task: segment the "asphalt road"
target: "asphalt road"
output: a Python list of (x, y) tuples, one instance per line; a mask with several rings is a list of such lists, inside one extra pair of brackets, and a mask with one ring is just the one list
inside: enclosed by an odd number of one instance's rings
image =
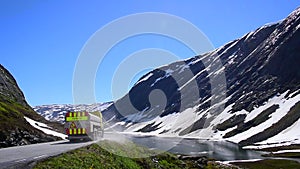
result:
[(28, 166), (28, 163), (35, 161), (52, 156), (53, 156), (81, 147), (86, 146), (93, 143), (93, 141), (86, 142), (72, 143), (71, 143), (67, 140), (63, 140), (61, 141), (52, 142), (37, 144), (35, 144), (23, 146), (12, 147), (0, 149), (0, 168), (23, 168), (24, 166)]

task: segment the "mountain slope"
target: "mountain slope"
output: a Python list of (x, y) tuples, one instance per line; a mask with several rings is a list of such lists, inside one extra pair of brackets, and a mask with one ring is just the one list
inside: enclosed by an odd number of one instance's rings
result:
[[(278, 143), (284, 141), (288, 141), (292, 143), (300, 142), (296, 137), (300, 138), (295, 126), (300, 124), (299, 116), (300, 112), (299, 106), (300, 96), (300, 73), (299, 69), (300, 61), (300, 8), (298, 8), (285, 19), (277, 23), (263, 26), (258, 29), (211, 52), (183, 61), (179, 61), (152, 71), (142, 77), (129, 92), (126, 96), (117, 101), (103, 113), (114, 114), (114, 123), (112, 128), (129, 132), (136, 132), (180, 136), (198, 137), (216, 139), (225, 139), (245, 145), (250, 145), (256, 143)], [(226, 98), (216, 101), (211, 98), (221, 98), (216, 93), (212, 94), (212, 86), (211, 79), (224, 71), (227, 82), (218, 84), (220, 89), (225, 88)], [(156, 89), (163, 91), (164, 95), (159, 95), (155, 98), (166, 98), (151, 103), (151, 93)], [(295, 135), (267, 142), (268, 140), (280, 135), (286, 135), (287, 131)], [(216, 68), (216, 58), (220, 58), (223, 66)], [(183, 76), (185, 71), (193, 72), (193, 77)], [(205, 66), (203, 60), (211, 60), (210, 64)], [(195, 90), (199, 90), (199, 97), (195, 98)], [(197, 84), (196, 88), (191, 84), (194, 80)], [(128, 104), (128, 98), (134, 107)]]
[[(27, 117), (34, 120), (42, 122), (46, 122), (45, 119), (40, 116), (35, 112), (32, 109), (27, 103), (23, 94), (12, 75), (0, 64), (0, 148), (4, 147), (28, 144), (41, 142), (52, 141), (59, 139), (53, 136), (47, 135), (39, 130), (33, 127), (28, 123), (24, 117)], [(59, 128), (60, 126), (56, 124), (52, 124), (52, 128), (53, 127)]]

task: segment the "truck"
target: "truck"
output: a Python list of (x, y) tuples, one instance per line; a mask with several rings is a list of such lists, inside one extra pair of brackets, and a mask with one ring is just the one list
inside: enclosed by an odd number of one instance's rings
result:
[(65, 115), (65, 124), (64, 126), (65, 130), (65, 134), (67, 135), (67, 139), (71, 142), (76, 141), (78, 141), (97, 140), (103, 137), (104, 133), (104, 130), (102, 117), (102, 113), (98, 111), (96, 112), (86, 112), (81, 111), (77, 112), (67, 112)]

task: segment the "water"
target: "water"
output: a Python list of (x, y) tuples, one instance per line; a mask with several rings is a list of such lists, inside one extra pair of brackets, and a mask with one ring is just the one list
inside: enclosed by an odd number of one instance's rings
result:
[(237, 144), (226, 141), (213, 141), (209, 140), (191, 139), (173, 138), (169, 138), (150, 136), (126, 136), (131, 140), (136, 143), (153, 149), (158, 149), (167, 151), (176, 154), (178, 154), (204, 156), (218, 160), (223, 161), (242, 160), (259, 159), (263, 159), (260, 152), (255, 151), (251, 150), (245, 150), (238, 146)]

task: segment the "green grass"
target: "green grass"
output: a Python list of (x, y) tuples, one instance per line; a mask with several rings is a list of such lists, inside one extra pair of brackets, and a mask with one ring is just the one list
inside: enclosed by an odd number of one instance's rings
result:
[(14, 130), (17, 128), (21, 129), (25, 129), (29, 127), (24, 118), (24, 116), (26, 116), (32, 119), (38, 119), (38, 120), (43, 122), (43, 121), (39, 119), (43, 118), (41, 117), (29, 107), (25, 106), (11, 100), (2, 101), (4, 100), (0, 101), (0, 130), (4, 133), (8, 132), (10, 130)]
[[(0, 139), (1, 145), (0, 143), (0, 148), (18, 145), (22, 141), (18, 138), (25, 136), (23, 134), (19, 134), (25, 131), (29, 133), (30, 135), (34, 135), (39, 138), (45, 138), (45, 134), (31, 126), (25, 119), (24, 116), (25, 116), (37, 121), (48, 124), (51, 127), (59, 131), (63, 131), (63, 125), (58, 123), (47, 122), (44, 118), (39, 115), (28, 105), (26, 103), (22, 104), (1, 94), (0, 95)], [(47, 138), (40, 141), (43, 141), (57, 140), (61, 138), (51, 136)], [(22, 138), (24, 142), (24, 140), (32, 143), (36, 143), (35, 140), (28, 141), (29, 137), (26, 138)]]
[(112, 153), (111, 153), (100, 148), (97, 144), (93, 144), (93, 145), (63, 154), (57, 157), (55, 157), (39, 163), (34, 167), (38, 169), (43, 168), (43, 169), (52, 168), (59, 168), (63, 169), (72, 168), (97, 168), (101, 169), (108, 168), (140, 168), (138, 164), (132, 160), (132, 159), (120, 156), (117, 156)]
[[(157, 151), (153, 151), (148, 149), (129, 142), (123, 144), (115, 142), (109, 141), (102, 141), (97, 144), (93, 144), (82, 148), (65, 153), (56, 157), (50, 158), (43, 161), (38, 162), (34, 169), (48, 169), (57, 168), (66, 169), (89, 168), (93, 169), (122, 168), (136, 169), (145, 168), (177, 169), (188, 168), (197, 168), (195, 161), (191, 160), (181, 160), (176, 156), (167, 152), (159, 154)], [(152, 154), (152, 156), (140, 158), (131, 158), (126, 156), (144, 155), (139, 153), (149, 154), (148, 155)], [(120, 154), (125, 156), (119, 156), (114, 153)]]
[(243, 168), (252, 169), (299, 169), (300, 167), (300, 163), (299, 163), (295, 161), (279, 159), (266, 159), (268, 160), (264, 160), (253, 162), (241, 162), (233, 163), (233, 164)]
[[(162, 169), (184, 169), (193, 168), (216, 169), (238, 169), (239, 167), (253, 169), (293, 169), (300, 168), (300, 164), (294, 161), (286, 160), (271, 159), (254, 162), (238, 162), (231, 165), (220, 164), (220, 163), (208, 159), (208, 162), (202, 163), (198, 163), (197, 158), (180, 158), (176, 155), (165, 152), (164, 153), (150, 150), (146, 148), (139, 146), (131, 142), (121, 143), (110, 141), (101, 141), (97, 144), (94, 144), (75, 150), (38, 162), (34, 167), (34, 169), (54, 169), (58, 168), (63, 169), (111, 169), (115, 168), (142, 169), (144, 168), (149, 169), (153, 169), (157, 168)], [(127, 156), (135, 156), (142, 155), (145, 154), (152, 155), (148, 157), (131, 158)]]
[(23, 116), (21, 112), (18, 110), (20, 110), (24, 109), (20, 106), (15, 106), (15, 104), (14, 103), (6, 102), (0, 102), (0, 129), (4, 131), (9, 130), (7, 129), (12, 129), (16, 126), (17, 126), (21, 125)]

